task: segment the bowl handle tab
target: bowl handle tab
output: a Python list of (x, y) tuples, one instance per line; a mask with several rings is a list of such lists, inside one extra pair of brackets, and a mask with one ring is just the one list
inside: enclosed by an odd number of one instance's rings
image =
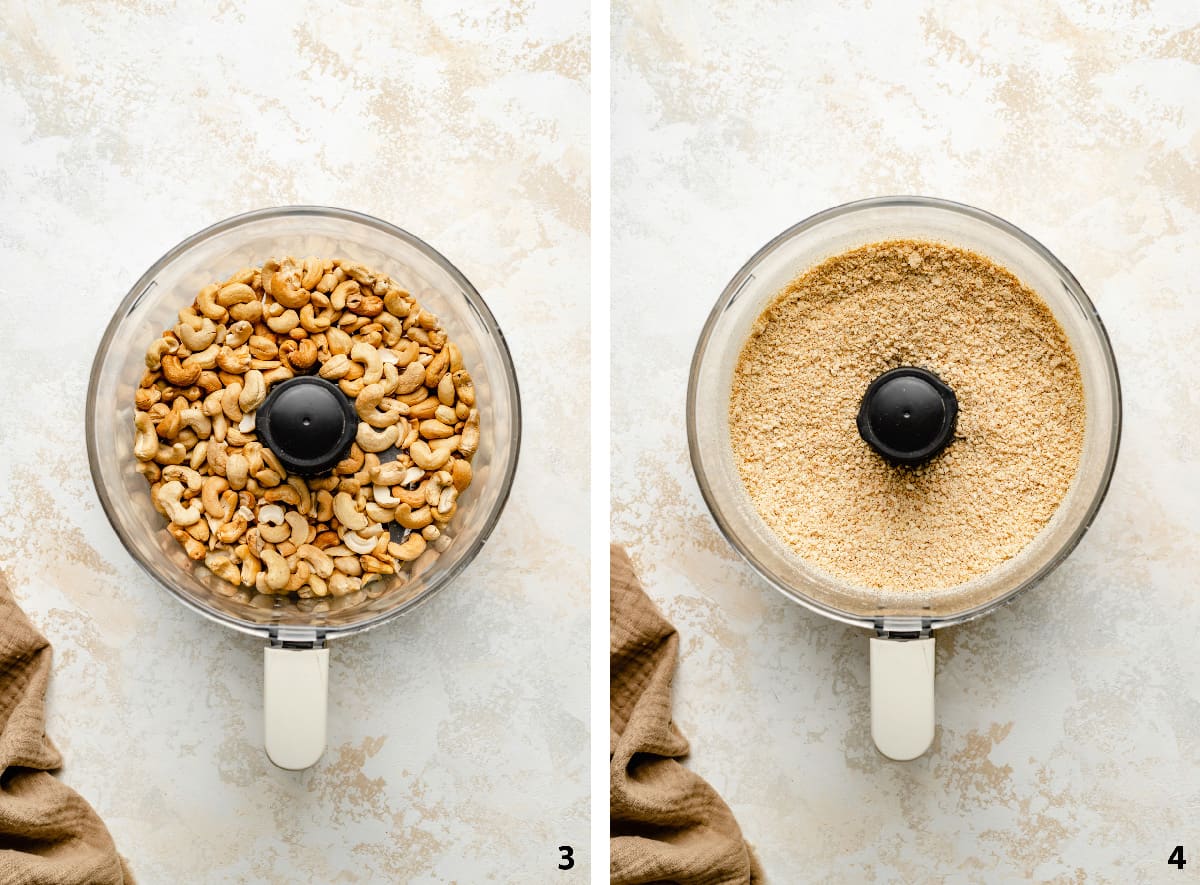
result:
[(303, 770), (315, 764), (325, 750), (329, 649), (311, 644), (302, 648), (280, 643), (264, 647), (264, 747), (271, 762), (280, 768), (290, 770)]
[(908, 761), (923, 755), (932, 743), (934, 735), (935, 711), (934, 695), (935, 641), (932, 635), (906, 639), (875, 637), (870, 638), (870, 679), (871, 733), (876, 746), (883, 755), (896, 761)]

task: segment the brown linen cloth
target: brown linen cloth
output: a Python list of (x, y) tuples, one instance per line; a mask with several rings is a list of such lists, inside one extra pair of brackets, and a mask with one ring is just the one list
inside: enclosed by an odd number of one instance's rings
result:
[(623, 549), (615, 545), (611, 547), (610, 608), (610, 794), (611, 882), (615, 885), (641, 885), (645, 883), (678, 883), (682, 885), (726, 885), (764, 882), (763, 875), (728, 806), (708, 783), (677, 761), (688, 753), (688, 743), (671, 718), (671, 685), (678, 652), (678, 635), (644, 592)]
[(49, 773), (61, 767), (62, 757), (44, 733), (45, 715), (44, 701), (51, 668), (51, 647), (19, 609), (4, 580), (0, 577), (0, 882), (4, 885), (132, 885), (133, 879), (102, 821), (84, 799)]

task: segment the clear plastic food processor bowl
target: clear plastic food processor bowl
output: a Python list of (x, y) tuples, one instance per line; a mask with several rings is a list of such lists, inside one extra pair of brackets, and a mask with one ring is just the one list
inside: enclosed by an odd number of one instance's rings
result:
[[(977, 618), (1014, 599), (1056, 567), (1079, 542), (1101, 505), (1114, 468), (1120, 436), (1121, 402), (1117, 368), (1107, 335), (1093, 305), (1074, 276), (1038, 241), (998, 217), (965, 205), (924, 197), (888, 197), (860, 201), (826, 210), (790, 228), (768, 243), (737, 272), (720, 296), (703, 329), (692, 361), (687, 402), (687, 423), (691, 461), (703, 497), (724, 536), (766, 581), (794, 600), (829, 618), (873, 629), (880, 636), (924, 639), (935, 629)], [(788, 282), (828, 257), (874, 242), (900, 238), (938, 241), (975, 251), (1009, 270), (1044, 299), (1065, 331), (1080, 365), (1086, 404), (1086, 429), (1079, 471), (1052, 520), (1017, 557), (968, 583), (931, 593), (873, 590), (842, 583), (811, 567), (785, 547), (760, 518), (742, 484), (729, 439), (728, 410), (734, 367), (754, 321)], [(932, 666), (930, 662), (929, 701), (932, 705)]]
[[(444, 257), (415, 236), (375, 218), (345, 210), (320, 207), (281, 207), (240, 215), (209, 227), (172, 248), (141, 277), (118, 307), (100, 343), (91, 372), (86, 409), (87, 443), (92, 479), (107, 516), (125, 548), (148, 574), (186, 606), (224, 625), (267, 639), (277, 647), (321, 649), (326, 640), (366, 630), (415, 607), (452, 581), (473, 559), (494, 529), (509, 493), (517, 463), (520, 435), (520, 407), (515, 373), (505, 340), (490, 310), (471, 283)], [(189, 559), (151, 503), (147, 481), (135, 471), (133, 394), (145, 369), (146, 346), (177, 321), (177, 310), (191, 304), (201, 287), (251, 265), (285, 255), (347, 258), (386, 273), (440, 319), (450, 339), (458, 345), (475, 384), (482, 436), (473, 464), (474, 478), (447, 530), (454, 540), (430, 567), (416, 577), (387, 577), (383, 593), (373, 600), (362, 593), (323, 601), (256, 595), (250, 587), (231, 597), (215, 592), (223, 584), (202, 565)]]

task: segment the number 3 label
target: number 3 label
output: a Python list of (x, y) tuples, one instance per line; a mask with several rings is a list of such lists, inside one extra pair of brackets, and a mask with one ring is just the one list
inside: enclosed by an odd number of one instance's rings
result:
[(561, 861), (557, 867), (561, 870), (568, 870), (574, 868), (573, 849), (571, 845), (558, 846), (558, 850), (562, 853)]

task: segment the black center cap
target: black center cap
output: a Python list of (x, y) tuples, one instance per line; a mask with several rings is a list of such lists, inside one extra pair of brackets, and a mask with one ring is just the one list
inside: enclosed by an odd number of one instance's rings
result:
[(257, 412), (256, 429), (262, 440), (274, 453), (288, 472), (306, 476), (320, 474), (333, 468), (345, 455), (356, 435), (358, 420), (353, 404), (335, 384), (316, 376), (301, 376), (276, 383)]
[(956, 397), (952, 389), (931, 372), (916, 367), (901, 367), (887, 372), (875, 379), (864, 394), (857, 420), (860, 435), (877, 452), (890, 461), (906, 465), (918, 465), (929, 461), (946, 447), (953, 436), (958, 410)]

